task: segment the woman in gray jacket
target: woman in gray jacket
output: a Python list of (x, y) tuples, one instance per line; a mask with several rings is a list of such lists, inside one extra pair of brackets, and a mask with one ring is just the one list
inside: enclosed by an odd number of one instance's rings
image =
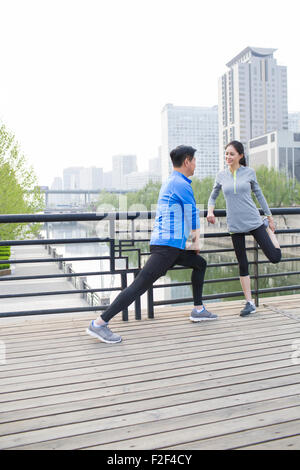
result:
[[(281, 258), (281, 252), (279, 243), (275, 235), (275, 227), (272, 215), (267, 203), (261, 190), (256, 178), (256, 174), (254, 170), (246, 166), (243, 144), (237, 141), (233, 141), (226, 145), (225, 154), (225, 158), (228, 168), (218, 173), (213, 189), (208, 202), (208, 211), (207, 220), (211, 223), (215, 223), (214, 209), (216, 200), (222, 188), (225, 197), (228, 229), (231, 235), (233, 244), (239, 265), (240, 280), (246, 300), (246, 304), (239, 314), (242, 316), (246, 316), (256, 311), (255, 306), (251, 294), (251, 285), (248, 267), (248, 261), (246, 253), (245, 238), (245, 233), (251, 233), (254, 237), (267, 258), (273, 263), (278, 263)], [(259, 212), (251, 196), (251, 191), (253, 191), (264, 212), (267, 217), (263, 222)]]

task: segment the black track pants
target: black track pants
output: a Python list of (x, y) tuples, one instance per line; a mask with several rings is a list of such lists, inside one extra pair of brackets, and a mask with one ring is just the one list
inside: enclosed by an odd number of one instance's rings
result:
[(193, 251), (183, 250), (174, 247), (155, 245), (150, 246), (151, 255), (143, 268), (131, 285), (124, 289), (116, 298), (108, 308), (100, 317), (107, 322), (118, 313), (126, 308), (140, 296), (148, 290), (158, 278), (166, 274), (167, 270), (174, 266), (175, 264), (191, 268), (193, 269), (191, 278), (193, 291), (194, 305), (202, 305), (202, 295), (205, 272), (207, 263), (204, 258), (197, 254)]

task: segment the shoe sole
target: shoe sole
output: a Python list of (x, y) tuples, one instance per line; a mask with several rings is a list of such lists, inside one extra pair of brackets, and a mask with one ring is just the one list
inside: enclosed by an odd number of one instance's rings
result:
[(194, 322), (209, 321), (213, 321), (218, 319), (216, 318), (201, 318), (195, 319), (197, 318), (190, 317), (190, 319), (189, 317), (190, 321)]
[(256, 313), (256, 309), (254, 310), (250, 311), (252, 312), (246, 313), (240, 313), (240, 316), (244, 317), (242, 316), (248, 316), (252, 314), (252, 313)]
[(109, 344), (113, 344), (118, 343), (122, 341), (122, 338), (119, 339), (121, 340), (115, 341), (110, 341), (103, 338), (98, 335), (94, 332), (88, 329), (86, 329), (86, 333), (95, 338), (101, 341), (102, 342)]

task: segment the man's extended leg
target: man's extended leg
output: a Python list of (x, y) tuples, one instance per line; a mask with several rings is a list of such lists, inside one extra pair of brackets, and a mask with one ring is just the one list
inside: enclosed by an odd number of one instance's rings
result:
[(114, 335), (107, 326), (107, 323), (117, 314), (126, 308), (140, 296), (149, 289), (158, 278), (165, 274), (168, 269), (173, 266), (179, 254), (179, 250), (175, 248), (163, 246), (150, 246), (151, 255), (144, 267), (136, 278), (133, 283), (121, 292), (107, 309), (95, 322), (91, 322), (86, 332), (92, 336), (97, 337), (102, 341), (111, 343), (120, 342), (122, 338), (118, 335)]
[(180, 255), (176, 260), (176, 264), (192, 268), (192, 274), (191, 278), (194, 302), (194, 307), (190, 316), (190, 320), (196, 322), (208, 320), (214, 320), (218, 316), (207, 311), (202, 302), (202, 297), (204, 280), (206, 269), (207, 263), (205, 259), (193, 251), (185, 250)]

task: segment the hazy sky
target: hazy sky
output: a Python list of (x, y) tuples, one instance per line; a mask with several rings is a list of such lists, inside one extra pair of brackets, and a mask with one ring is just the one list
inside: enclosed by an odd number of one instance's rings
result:
[(16, 136), (29, 163), (33, 165), (40, 184), (51, 185), (54, 176), (62, 176), (62, 168), (70, 166), (98, 166), (110, 171), (112, 154), (132, 153), (137, 155), (139, 170), (147, 169), (149, 158), (156, 157), (161, 138), (161, 110), (166, 103), (177, 105), (212, 106), (218, 102), (218, 78), (226, 69), (226, 63), (247, 46), (277, 48), (275, 55), (279, 64), (288, 66), (288, 95), (289, 111), (300, 111), (300, 73), (299, 22), (300, 4), (294, 0), (277, 1), (271, 0), (225, 0), (0, 0), (0, 119)]

